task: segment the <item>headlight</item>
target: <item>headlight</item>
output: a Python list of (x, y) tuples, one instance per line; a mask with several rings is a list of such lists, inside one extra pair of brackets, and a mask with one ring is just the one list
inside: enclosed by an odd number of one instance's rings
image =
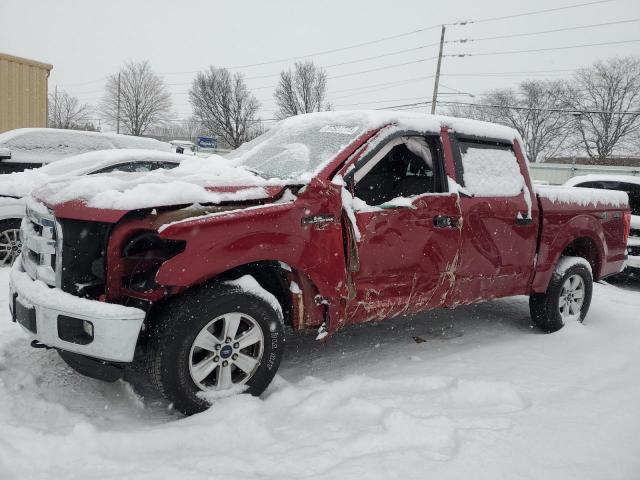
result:
[(166, 261), (184, 251), (186, 245), (185, 241), (170, 240), (159, 237), (156, 232), (143, 232), (132, 237), (125, 245), (122, 252), (122, 257), (126, 261), (127, 269), (127, 275), (123, 278), (124, 286), (129, 289), (139, 291), (145, 291), (150, 290), (156, 287), (155, 276), (160, 266)]

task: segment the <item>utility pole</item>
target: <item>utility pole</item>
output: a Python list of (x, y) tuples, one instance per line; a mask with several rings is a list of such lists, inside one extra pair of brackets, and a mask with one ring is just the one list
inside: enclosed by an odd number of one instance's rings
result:
[(431, 114), (435, 114), (437, 100), (439, 79), (440, 75), (441, 64), (443, 52), (443, 47), (445, 35), (445, 25), (442, 25), (439, 52), (435, 77), (435, 81), (434, 85), (432, 101), (431, 106)]
[(121, 86), (121, 75), (119, 71), (118, 75), (117, 100), (117, 132), (119, 135), (120, 131), (120, 108)]

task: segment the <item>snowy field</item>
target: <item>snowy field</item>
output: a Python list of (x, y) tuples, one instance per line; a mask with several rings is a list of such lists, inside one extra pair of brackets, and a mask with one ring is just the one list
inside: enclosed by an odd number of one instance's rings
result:
[[(516, 298), (347, 329), (323, 346), (308, 336), (291, 338), (280, 374), (262, 399), (240, 396), (223, 399), (207, 412), (187, 419), (169, 411), (166, 404), (152, 393), (142, 398), (125, 382), (107, 384), (81, 377), (65, 366), (55, 352), (30, 349), (20, 329), (10, 323), (8, 312), (0, 316), (0, 479), (57, 478), (101, 479), (110, 478), (186, 479), (199, 478), (242, 479), (468, 479), (640, 479), (640, 289), (596, 284), (592, 309), (584, 326), (576, 325), (548, 336), (531, 329), (526, 298)], [(6, 306), (8, 270), (0, 271), (0, 301)]]

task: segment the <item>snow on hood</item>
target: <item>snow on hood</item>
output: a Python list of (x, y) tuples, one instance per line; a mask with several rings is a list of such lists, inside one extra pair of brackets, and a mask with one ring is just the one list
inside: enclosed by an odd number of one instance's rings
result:
[(100, 209), (123, 210), (193, 203), (216, 203), (262, 199), (271, 196), (265, 187), (274, 185), (274, 182), (268, 181), (243, 168), (230, 165), (224, 158), (215, 155), (205, 159), (198, 157), (186, 157), (179, 166), (171, 170), (157, 170), (141, 173), (113, 173), (60, 179), (46, 184), (35, 191), (33, 195), (40, 200), (52, 206), (75, 200), (82, 200), (87, 206)]
[(110, 166), (133, 161), (166, 162), (178, 163), (186, 159), (183, 155), (155, 150), (137, 149), (111, 149), (86, 153), (74, 156), (57, 161), (40, 168), (5, 174), (0, 174), (0, 196), (21, 197), (29, 195), (33, 190), (50, 181), (58, 179), (87, 174)]

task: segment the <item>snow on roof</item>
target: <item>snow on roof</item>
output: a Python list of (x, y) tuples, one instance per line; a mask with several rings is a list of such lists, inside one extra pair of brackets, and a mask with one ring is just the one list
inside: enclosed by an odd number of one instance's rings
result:
[(589, 206), (608, 205), (616, 208), (620, 207), (624, 207), (628, 205), (628, 196), (626, 192), (611, 190), (589, 188), (558, 186), (544, 186), (536, 185), (535, 189), (539, 196), (555, 203), (577, 204), (585, 207)]
[(0, 196), (22, 197), (28, 195), (31, 191), (47, 182), (55, 179), (87, 174), (110, 166), (134, 161), (179, 163), (185, 159), (184, 155), (168, 152), (163, 152), (155, 150), (137, 149), (108, 149), (80, 154), (51, 163), (41, 168), (33, 169), (7, 174), (0, 174)]
[(48, 163), (72, 155), (92, 151), (117, 148), (141, 148), (168, 152), (172, 150), (170, 144), (150, 138), (139, 137), (119, 134), (45, 128), (23, 128), (13, 130), (0, 134), (0, 147), (10, 148), (12, 155), (11, 162)]
[[(268, 185), (306, 182), (350, 143), (366, 132), (390, 125), (407, 130), (438, 133), (443, 126), (467, 135), (495, 138), (510, 142), (519, 137), (516, 131), (508, 127), (477, 121), (443, 116), (387, 111), (342, 111), (305, 114), (283, 120), (260, 138), (246, 144), (226, 159), (214, 155), (208, 161), (198, 158), (186, 160), (178, 167), (170, 171), (154, 171), (132, 176), (114, 175), (95, 177), (79, 177), (72, 182), (55, 182), (38, 190), (38, 197), (53, 205), (74, 199), (84, 200), (90, 207), (110, 209), (130, 209), (189, 203), (216, 203), (227, 201), (263, 198), (267, 196), (263, 187)], [(276, 142), (272, 157), (266, 158), (267, 163), (286, 165), (296, 164), (283, 173), (292, 172), (296, 175), (268, 175), (264, 178), (251, 172), (252, 166), (246, 158), (266, 156), (262, 143)], [(231, 194), (210, 191), (206, 187), (221, 186), (255, 187)], [(313, 163), (311, 161), (309, 146), (314, 146)]]
[(580, 175), (571, 178), (563, 185), (568, 186), (573, 186), (588, 182), (596, 182), (600, 181), (611, 182), (625, 182), (640, 185), (640, 176), (607, 174), (588, 174), (584, 175)]
[(386, 110), (359, 110), (355, 111), (341, 111), (319, 112), (289, 117), (280, 123), (289, 128), (295, 128), (302, 125), (307, 126), (314, 121), (319, 126), (331, 123), (335, 124), (360, 125), (366, 130), (377, 129), (390, 124), (394, 124), (402, 128), (424, 132), (439, 132), (441, 127), (445, 126), (458, 133), (474, 136), (493, 138), (510, 142), (520, 137), (516, 130), (502, 125), (475, 120), (455, 117)]

